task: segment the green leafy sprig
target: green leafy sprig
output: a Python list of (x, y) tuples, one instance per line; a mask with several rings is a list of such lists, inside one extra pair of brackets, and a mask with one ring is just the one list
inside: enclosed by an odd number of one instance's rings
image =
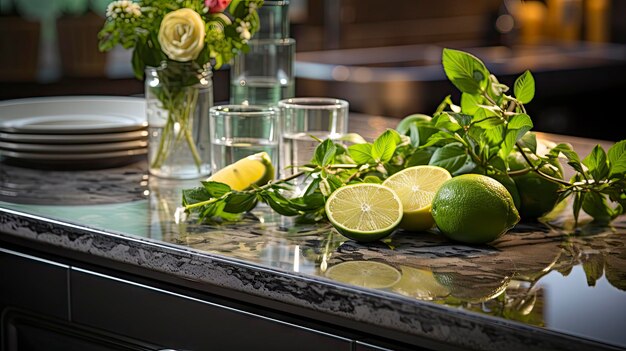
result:
[[(504, 182), (513, 183), (512, 177), (533, 171), (548, 181), (560, 184), (559, 201), (573, 196), (573, 211), (577, 222), (581, 208), (598, 222), (607, 223), (624, 212), (626, 205), (626, 140), (616, 143), (606, 152), (599, 144), (582, 161), (569, 144), (558, 144), (542, 156), (538, 153), (536, 136), (531, 131), (533, 123), (524, 106), (534, 99), (535, 89), (534, 77), (527, 70), (515, 82), (513, 89), (514, 95), (508, 95), (509, 87), (499, 82), (479, 59), (466, 52), (444, 49), (442, 62), (447, 77), (462, 93), (460, 104), (456, 106), (449, 95), (444, 99), (432, 117), (422, 115), (399, 125), (397, 130), (387, 130), (370, 143), (354, 133), (338, 141), (325, 140), (320, 142), (310, 163), (303, 166), (295, 176), (242, 192), (237, 192), (213, 183), (203, 183), (204, 187), (183, 191), (183, 203), (188, 211), (198, 211), (201, 220), (224, 218), (236, 219), (233, 214), (249, 210), (259, 201), (264, 201), (279, 213), (286, 215), (305, 215), (317, 220), (324, 218), (324, 201), (335, 189), (348, 184), (366, 182), (379, 183), (392, 174), (412, 166), (429, 164), (445, 168), (455, 176), (467, 173), (485, 174)], [(562, 155), (577, 173), (568, 181), (544, 172), (544, 166), (554, 164)], [(304, 176), (313, 180), (301, 196), (292, 198), (282, 195), (291, 188), (290, 180)], [(528, 167), (512, 172), (509, 167), (509, 156), (516, 152), (521, 153)]]

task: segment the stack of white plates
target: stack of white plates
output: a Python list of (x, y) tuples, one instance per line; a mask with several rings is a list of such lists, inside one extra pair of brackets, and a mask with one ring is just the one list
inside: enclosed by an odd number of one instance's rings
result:
[(130, 163), (147, 154), (147, 124), (145, 120), (145, 101), (140, 98), (112, 97), (54, 97), (13, 100), (0, 102), (0, 155), (7, 161), (24, 163), (28, 165), (57, 166), (79, 168), (103, 168)]

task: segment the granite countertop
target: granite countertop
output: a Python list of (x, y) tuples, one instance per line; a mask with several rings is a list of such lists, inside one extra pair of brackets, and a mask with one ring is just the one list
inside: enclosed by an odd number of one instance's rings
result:
[[(399, 231), (382, 241), (367, 245), (354, 242), (340, 235), (327, 224), (296, 224), (293, 219), (282, 217), (260, 205), (240, 223), (220, 226), (200, 224), (177, 211), (181, 189), (196, 186), (198, 181), (170, 181), (149, 177), (145, 161), (120, 168), (69, 172), (31, 169), (0, 163), (0, 239), (13, 238), (96, 257), (102, 262), (113, 262), (173, 276), (197, 284), (204, 284), (251, 295), (304, 309), (314, 314), (355, 322), (349, 327), (383, 331), (394, 338), (411, 344), (418, 337), (461, 347), (496, 350), (506, 349), (626, 349), (626, 239), (626, 217), (620, 217), (609, 227), (596, 227), (589, 224), (575, 230), (571, 228), (572, 217), (566, 207), (548, 224), (520, 224), (511, 232), (490, 245), (466, 245), (450, 242), (433, 232), (415, 234)], [(331, 273), (340, 265), (356, 261), (373, 261), (386, 267), (386, 275), (383, 280), (355, 274), (348, 280)], [(350, 121), (351, 129), (368, 137), (394, 125), (396, 121), (380, 117), (353, 114)], [(597, 141), (553, 135), (539, 135), (555, 141), (569, 141), (582, 154), (586, 154)]]

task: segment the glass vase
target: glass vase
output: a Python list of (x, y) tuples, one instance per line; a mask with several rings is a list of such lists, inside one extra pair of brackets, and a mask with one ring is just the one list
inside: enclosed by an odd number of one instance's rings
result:
[(213, 91), (210, 67), (200, 67), (192, 62), (181, 63), (169, 60), (158, 67), (150, 67), (146, 69), (145, 92), (147, 105), (146, 109), (149, 132), (149, 170), (151, 174), (162, 178), (183, 179), (190, 179), (208, 175), (210, 171), (209, 109), (213, 104)]

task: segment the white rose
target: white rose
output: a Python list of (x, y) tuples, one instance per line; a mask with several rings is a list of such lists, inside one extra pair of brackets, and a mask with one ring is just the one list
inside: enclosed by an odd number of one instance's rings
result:
[(158, 40), (163, 51), (170, 59), (183, 62), (195, 59), (203, 48), (205, 39), (205, 24), (199, 14), (193, 10), (188, 8), (183, 8), (166, 14), (161, 23), (158, 35)]

